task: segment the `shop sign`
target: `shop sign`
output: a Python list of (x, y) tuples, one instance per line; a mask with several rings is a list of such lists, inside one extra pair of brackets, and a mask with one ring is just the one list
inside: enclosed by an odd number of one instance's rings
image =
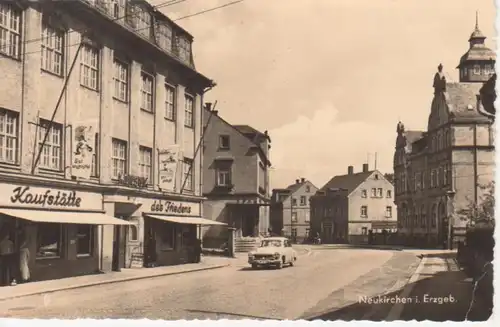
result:
[(135, 188), (147, 188), (148, 184), (148, 178), (146, 177), (137, 176), (133, 175), (121, 175), (118, 177), (117, 184), (125, 186)]
[(179, 162), (180, 152), (180, 145), (173, 145), (160, 150), (159, 151), (158, 159), (159, 161), (159, 186), (161, 190), (166, 191), (175, 191), (175, 184)]
[(4, 206), (15, 207), (42, 208), (64, 210), (102, 210), (102, 195), (97, 193), (83, 192), (79, 192), (72, 190), (65, 190), (50, 188), (37, 187), (18, 185), (0, 184), (0, 205)]
[(200, 216), (201, 212), (200, 211), (200, 202), (185, 202), (181, 201), (161, 200), (155, 200), (150, 206), (151, 213), (156, 213), (177, 215), (194, 216)]
[(72, 155), (71, 172), (72, 176), (84, 179), (90, 179), (93, 161), (93, 156), (95, 152), (95, 133), (91, 125), (82, 123), (75, 126), (74, 129), (73, 148), (74, 150)]

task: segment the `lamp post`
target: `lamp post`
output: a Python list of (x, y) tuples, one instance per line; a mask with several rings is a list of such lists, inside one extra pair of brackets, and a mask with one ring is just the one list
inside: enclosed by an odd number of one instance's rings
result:
[(451, 250), (453, 246), (452, 239), (452, 235), (454, 219), (454, 212), (453, 199), (456, 192), (454, 190), (450, 190), (446, 192), (447, 202), (447, 215), (448, 219), (447, 242), (447, 247), (450, 251)]

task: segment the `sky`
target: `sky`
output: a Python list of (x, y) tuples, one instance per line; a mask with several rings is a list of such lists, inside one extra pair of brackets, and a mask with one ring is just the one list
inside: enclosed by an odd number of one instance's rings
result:
[[(270, 179), (272, 188), (281, 188), (293, 183), (297, 178), (304, 177), (320, 187), (335, 175), (347, 173), (347, 166), (353, 165), (355, 172), (360, 171), (363, 163), (369, 163), (371, 170), (375, 165), (375, 152), (378, 169), (384, 173), (391, 173), (396, 134), (396, 125), (400, 119), (407, 129), (425, 130), (433, 94), (432, 83), (438, 65), (442, 62), (448, 81), (458, 81), (457, 65), (461, 56), (468, 50), (468, 39), (475, 26), (476, 12), (479, 11), (479, 27), (487, 37), (486, 44), (496, 50), (495, 14), (496, 8), (493, 0), (246, 0), (227, 7), (175, 22), (194, 35), (193, 51), (197, 70), (217, 83), (216, 87), (207, 94), (205, 100), (217, 103), (219, 114), (232, 124), (247, 124), (261, 131), (268, 130), (272, 143), (270, 158), (272, 165)], [(186, 0), (160, 9), (164, 14), (174, 19), (232, 2), (234, 0)], [(152, 0), (153, 6), (166, 0)]]

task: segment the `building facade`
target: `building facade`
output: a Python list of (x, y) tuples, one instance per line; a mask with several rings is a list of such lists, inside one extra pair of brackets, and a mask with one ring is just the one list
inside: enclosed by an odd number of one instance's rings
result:
[(270, 211), (271, 229), (273, 234), (282, 235), (288, 237), (294, 242), (300, 243), (308, 239), (310, 235), (310, 198), (317, 192), (318, 188), (309, 181), (304, 178), (299, 178), (295, 182), (284, 189), (273, 189), (272, 194)]
[(485, 38), (480, 31), (476, 21), (476, 26), (469, 40), (469, 50), (461, 57), (459, 66), (460, 82), (450, 83), (446, 81), (440, 64), (434, 78), (434, 93), (426, 131), (407, 130), (402, 122), (398, 123), (394, 166), (396, 197), (399, 213), (398, 229), (401, 235), (401, 242), (410, 245), (441, 247), (451, 245), (459, 240), (458, 235), (462, 233), (468, 221), (459, 213), (472, 205), (478, 205), (481, 200), (482, 186), (487, 185), (494, 180), (495, 153), (493, 120), (494, 116), (494, 84), (496, 77), (493, 70), (496, 54), (485, 46)]
[[(118, 270), (131, 265), (135, 254), (139, 265), (144, 265), (143, 259), (163, 264), (184, 261), (187, 235), (196, 231), (193, 223), (180, 224), (171, 217), (202, 217), (201, 174), (202, 153), (195, 154), (201, 135), (203, 93), (215, 84), (195, 70), (191, 48), (193, 37), (145, 1), (80, 1), (36, 2), (16, 1), (0, 4), (0, 45), (0, 70), (3, 74), (3, 91), (0, 98), (0, 177), (2, 192), (0, 221), (11, 221), (19, 228), (29, 230), (29, 246), (32, 254), (30, 264), (34, 279), (58, 278), (100, 271)], [(164, 177), (162, 155), (165, 151), (180, 153), (169, 167), (170, 179)], [(151, 226), (157, 222), (163, 222), (167, 234)], [(104, 217), (90, 217), (97, 212), (110, 219), (106, 222)], [(45, 209), (52, 210), (49, 218)]]
[[(233, 125), (224, 120), (216, 111), (207, 106), (204, 116), (204, 123), (206, 127), (203, 139), (203, 194), (206, 198), (204, 205), (205, 216), (215, 221), (227, 223), (235, 229), (235, 238), (250, 237), (256, 237), (267, 233), (269, 226), (269, 205), (270, 201), (269, 182), (269, 168), (271, 164), (269, 158), (271, 140), (267, 132), (262, 133), (247, 125)], [(217, 247), (226, 240), (225, 229), (214, 226), (204, 230), (204, 246), (209, 247)]]
[(394, 202), (394, 186), (377, 170), (369, 170), (368, 164), (363, 164), (363, 170), (355, 174), (353, 166), (348, 166), (348, 174), (335, 176), (319, 190), (311, 199), (311, 225), (313, 233), (319, 233), (323, 243), (369, 243), (369, 234), (395, 233), (397, 228), (397, 211)]

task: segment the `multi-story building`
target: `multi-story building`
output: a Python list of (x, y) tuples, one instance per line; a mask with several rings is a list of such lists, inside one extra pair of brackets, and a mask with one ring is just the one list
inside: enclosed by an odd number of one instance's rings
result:
[[(235, 229), (235, 238), (254, 237), (267, 233), (269, 226), (269, 205), (270, 201), (269, 182), (269, 168), (271, 164), (269, 160), (269, 153), (271, 140), (267, 132), (262, 133), (247, 125), (233, 125), (224, 120), (216, 111), (207, 105), (204, 116), (204, 123), (206, 127), (203, 139), (203, 194), (206, 199), (204, 203), (204, 213), (206, 218), (225, 223)], [(205, 230), (203, 240), (205, 247), (215, 247), (228, 239), (224, 234), (227, 229), (214, 226)]]
[(320, 189), (311, 199), (311, 226), (313, 234), (319, 233), (324, 243), (365, 243), (369, 241), (369, 233), (395, 233), (397, 228), (397, 213), (394, 201), (394, 187), (379, 170), (369, 170), (368, 164), (363, 164), (363, 171), (354, 174), (353, 166), (348, 166), (348, 174), (335, 176)]
[(145, 1), (76, 1), (13, 1), (0, 3), (0, 68), (3, 78), (0, 100), (0, 221), (4, 228), (10, 221), (27, 235), (32, 256), (29, 264), (34, 280), (57, 278), (103, 271), (116, 270), (132, 264), (134, 253), (142, 266), (141, 254), (145, 252), (146, 261), (163, 264), (183, 262), (186, 255), (185, 243), (196, 236), (195, 220), (185, 221), (189, 218), (198, 217), (202, 223), (201, 169), (201, 155), (195, 152), (201, 136), (203, 94), (215, 84), (195, 70), (191, 48), (192, 36)]
[(459, 83), (447, 83), (440, 64), (434, 78), (434, 93), (426, 131), (407, 130), (402, 122), (398, 122), (394, 165), (396, 200), (399, 212), (398, 230), (402, 237), (401, 241), (409, 245), (446, 246), (452, 245), (453, 234), (458, 235), (468, 222), (458, 214), (472, 204), (479, 204), (481, 199), (481, 187), (494, 180), (493, 169), (495, 165), (494, 156), (493, 102), (495, 97), (494, 90), (495, 74), (494, 76), (495, 53), (484, 45), (485, 38), (477, 26), (469, 38), (469, 50), (461, 57), (459, 66), (460, 78)]
[(302, 242), (310, 236), (310, 197), (315, 194), (318, 189), (314, 184), (304, 178), (296, 179), (295, 183), (290, 185), (284, 189), (273, 189), (271, 200), (270, 215), (272, 233), (289, 237), (295, 242)]

